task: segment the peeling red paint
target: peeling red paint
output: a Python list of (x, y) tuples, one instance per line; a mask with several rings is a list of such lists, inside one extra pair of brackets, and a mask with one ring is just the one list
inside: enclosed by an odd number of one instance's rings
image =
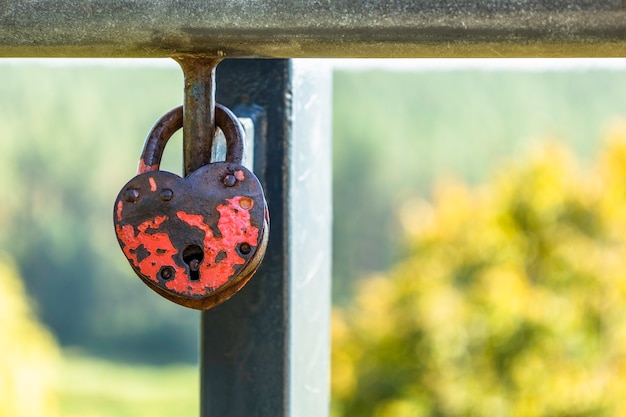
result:
[(239, 181), (243, 181), (245, 178), (244, 172), (241, 170), (236, 170), (234, 174), (236, 179)]
[[(153, 219), (145, 221), (137, 227), (138, 233), (136, 234), (133, 226), (129, 224), (122, 226), (116, 224), (116, 233), (120, 241), (123, 242), (123, 250), (126, 256), (141, 273), (156, 283), (159, 283), (158, 274), (162, 266), (170, 266), (175, 270), (174, 279), (181, 277), (186, 277), (186, 270), (176, 264), (173, 258), (178, 252), (174, 247), (166, 233), (146, 233), (150, 229), (157, 229), (168, 218), (165, 216), (158, 216)], [(142, 246), (148, 254), (145, 258), (139, 261), (136, 253), (132, 253), (136, 251)]]
[(156, 229), (165, 221), (167, 220), (167, 216), (163, 215), (164, 216), (156, 216), (154, 219), (145, 221), (138, 226), (138, 230), (143, 233), (149, 228)]
[(157, 186), (154, 178), (153, 177), (149, 177), (148, 180), (150, 185), (150, 189), (153, 193), (154, 192), (157, 190)]
[(121, 222), (122, 220), (123, 202), (120, 200), (119, 202), (118, 200), (116, 214), (118, 222)]
[[(259, 230), (250, 224), (250, 214), (239, 206), (240, 199), (245, 197), (237, 196), (231, 199), (227, 199), (228, 204), (219, 205), (217, 209), (220, 214), (217, 226), (222, 237), (215, 237), (210, 227), (205, 222), (203, 216), (179, 211), (176, 216), (191, 226), (199, 228), (205, 233), (204, 244), (204, 258), (200, 266), (198, 281), (191, 281), (187, 279), (176, 279), (166, 282), (165, 286), (169, 289), (181, 293), (186, 293), (194, 295), (204, 295), (207, 288), (215, 289), (227, 283), (229, 278), (235, 273), (234, 266), (244, 264), (246, 260), (237, 253), (237, 245), (245, 242), (252, 246), (256, 246)], [(220, 260), (216, 259), (219, 254)]]
[(160, 165), (161, 164), (147, 165), (143, 159), (140, 159), (137, 170), (137, 173), (140, 174), (151, 171), (155, 171), (159, 169)]
[[(154, 282), (176, 293), (201, 296), (225, 284), (235, 273), (235, 266), (244, 264), (247, 260), (237, 252), (237, 247), (244, 242), (256, 247), (260, 230), (251, 224), (249, 210), (253, 204), (253, 200), (244, 196), (238, 196), (226, 200), (227, 204), (217, 206), (219, 217), (217, 224), (221, 237), (216, 237), (202, 215), (180, 211), (176, 213), (177, 217), (189, 225), (203, 231), (205, 236), (203, 242), (204, 256), (199, 268), (199, 280), (190, 280), (186, 268), (176, 264), (174, 258), (179, 252), (173, 245), (168, 234), (158, 232), (159, 227), (168, 219), (165, 215), (155, 217), (141, 223), (136, 229), (130, 224), (116, 226), (116, 232), (126, 256), (140, 273)], [(172, 267), (175, 273), (173, 278), (160, 283), (158, 276), (160, 269), (166, 266)], [(122, 220), (123, 202), (119, 201), (117, 207), (117, 219)], [(140, 248), (147, 256), (139, 261), (137, 253)]]

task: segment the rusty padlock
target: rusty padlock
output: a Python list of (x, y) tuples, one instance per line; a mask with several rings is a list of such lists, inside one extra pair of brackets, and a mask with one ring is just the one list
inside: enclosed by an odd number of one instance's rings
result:
[(150, 288), (171, 301), (190, 308), (206, 310), (228, 299), (244, 285), (256, 271), (264, 255), (269, 235), (269, 217), (263, 190), (256, 176), (241, 164), (245, 131), (236, 117), (229, 109), (216, 104), (216, 124), (225, 134), (227, 145), (226, 160), (205, 165), (184, 178), (169, 172), (158, 170), (166, 143), (174, 132), (182, 127), (183, 114), (181, 106), (166, 114), (154, 125), (144, 144), (137, 175), (124, 186), (116, 198), (114, 209), (114, 223), (118, 241), (133, 270)]

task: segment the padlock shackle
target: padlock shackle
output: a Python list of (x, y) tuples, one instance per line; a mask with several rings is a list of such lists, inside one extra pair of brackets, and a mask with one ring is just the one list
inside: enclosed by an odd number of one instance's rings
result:
[[(165, 114), (155, 123), (148, 135), (144, 144), (139, 163), (137, 173), (140, 174), (159, 169), (163, 153), (167, 142), (176, 131), (183, 127), (183, 106), (178, 106)], [(224, 134), (226, 139), (226, 156), (225, 160), (232, 163), (241, 164), (243, 155), (244, 137), (244, 131), (243, 127), (234, 113), (226, 107), (216, 102), (215, 107), (215, 126), (220, 128)]]

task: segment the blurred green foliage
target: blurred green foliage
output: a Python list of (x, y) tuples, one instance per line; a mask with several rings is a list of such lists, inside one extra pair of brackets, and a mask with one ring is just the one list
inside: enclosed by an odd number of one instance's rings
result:
[(384, 275), (370, 278), (360, 286), (355, 303), (333, 315), (333, 415), (369, 417), (468, 416), (617, 416), (626, 415), (626, 267), (626, 125), (616, 126), (609, 135), (591, 168), (585, 169), (567, 148), (554, 142), (534, 149), (529, 156), (510, 160), (481, 185), (469, 186), (454, 180), (440, 181), (434, 188), (432, 202), (422, 198), (405, 199), (396, 211), (407, 237), (407, 256)]
[[(50, 328), (63, 346), (77, 346), (94, 355), (139, 362), (196, 362), (198, 341), (198, 314), (167, 302), (149, 291), (133, 274), (118, 248), (112, 228), (112, 204), (120, 187), (133, 176), (143, 140), (153, 123), (166, 111), (182, 102), (182, 73), (176, 68), (14, 65), (0, 62), (0, 188), (4, 191), (0, 209), (0, 248), (13, 256), (40, 319)], [(336, 72), (334, 82), (334, 232), (333, 295), (340, 304), (350, 299), (354, 282), (362, 275), (385, 270), (403, 254), (399, 234), (402, 229), (393, 212), (405, 198), (418, 192), (429, 197), (430, 183), (442, 174), (452, 173), (475, 182), (482, 179), (495, 159), (517, 152), (527, 140), (549, 134), (570, 140), (578, 153), (587, 153), (597, 145), (587, 139), (596, 135), (608, 117), (626, 113), (626, 99), (619, 87), (626, 85), (626, 73), (615, 71), (533, 73), (470, 71), (399, 73), (380, 72)], [(165, 153), (164, 169), (180, 172), (180, 142), (172, 139)]]
[(28, 303), (22, 282), (11, 259), (5, 253), (0, 253), (0, 416), (23, 417), (49, 417), (56, 416), (57, 399), (54, 390), (55, 376), (59, 358), (59, 349), (52, 335), (38, 323)]
[(597, 150), (597, 138), (610, 120), (626, 115), (626, 97), (621, 92), (626, 83), (626, 71), (588, 70), (538, 72), (466, 70), (416, 72), (412, 73), (372, 71), (335, 73), (334, 82), (333, 138), (334, 166), (333, 294), (336, 302), (342, 304), (350, 299), (354, 280), (373, 271), (384, 271), (400, 258), (403, 251), (397, 236), (402, 228), (393, 214), (396, 206), (409, 196), (419, 193), (429, 198), (433, 182), (442, 176), (453, 175), (473, 183), (483, 180), (498, 160), (520, 153), (531, 141), (553, 138), (565, 141), (578, 154), (587, 158)]
[[(136, 278), (119, 250), (112, 228), (113, 202), (121, 186), (134, 175), (143, 140), (151, 126), (162, 114), (182, 101), (182, 76), (175, 70), (137, 68), (16, 66), (6, 65), (0, 67), (0, 133), (0, 186), (4, 196), (0, 205), (0, 246), (15, 258), (29, 293), (36, 302), (38, 315), (54, 332), (63, 346), (79, 346), (93, 354), (143, 362), (194, 362), (197, 358), (198, 314), (174, 305), (154, 295)], [(168, 167), (179, 172), (178, 165)], [(177, 154), (173, 148), (167, 155)], [(173, 140), (171, 147), (181, 142)]]

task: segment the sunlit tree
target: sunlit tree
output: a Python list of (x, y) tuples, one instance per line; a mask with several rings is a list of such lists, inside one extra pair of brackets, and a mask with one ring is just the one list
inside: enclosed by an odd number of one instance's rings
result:
[(336, 310), (333, 319), (333, 416), (415, 417), (427, 416), (626, 416), (626, 218), (626, 128), (620, 127), (610, 134), (591, 168), (585, 170), (566, 148), (555, 143), (540, 146), (528, 155), (504, 165), (484, 185), (472, 187), (453, 181), (442, 181), (435, 187), (432, 201), (417, 199), (403, 203), (399, 213), (407, 238), (405, 259), (384, 276), (370, 277), (358, 289), (355, 303), (344, 310)]

